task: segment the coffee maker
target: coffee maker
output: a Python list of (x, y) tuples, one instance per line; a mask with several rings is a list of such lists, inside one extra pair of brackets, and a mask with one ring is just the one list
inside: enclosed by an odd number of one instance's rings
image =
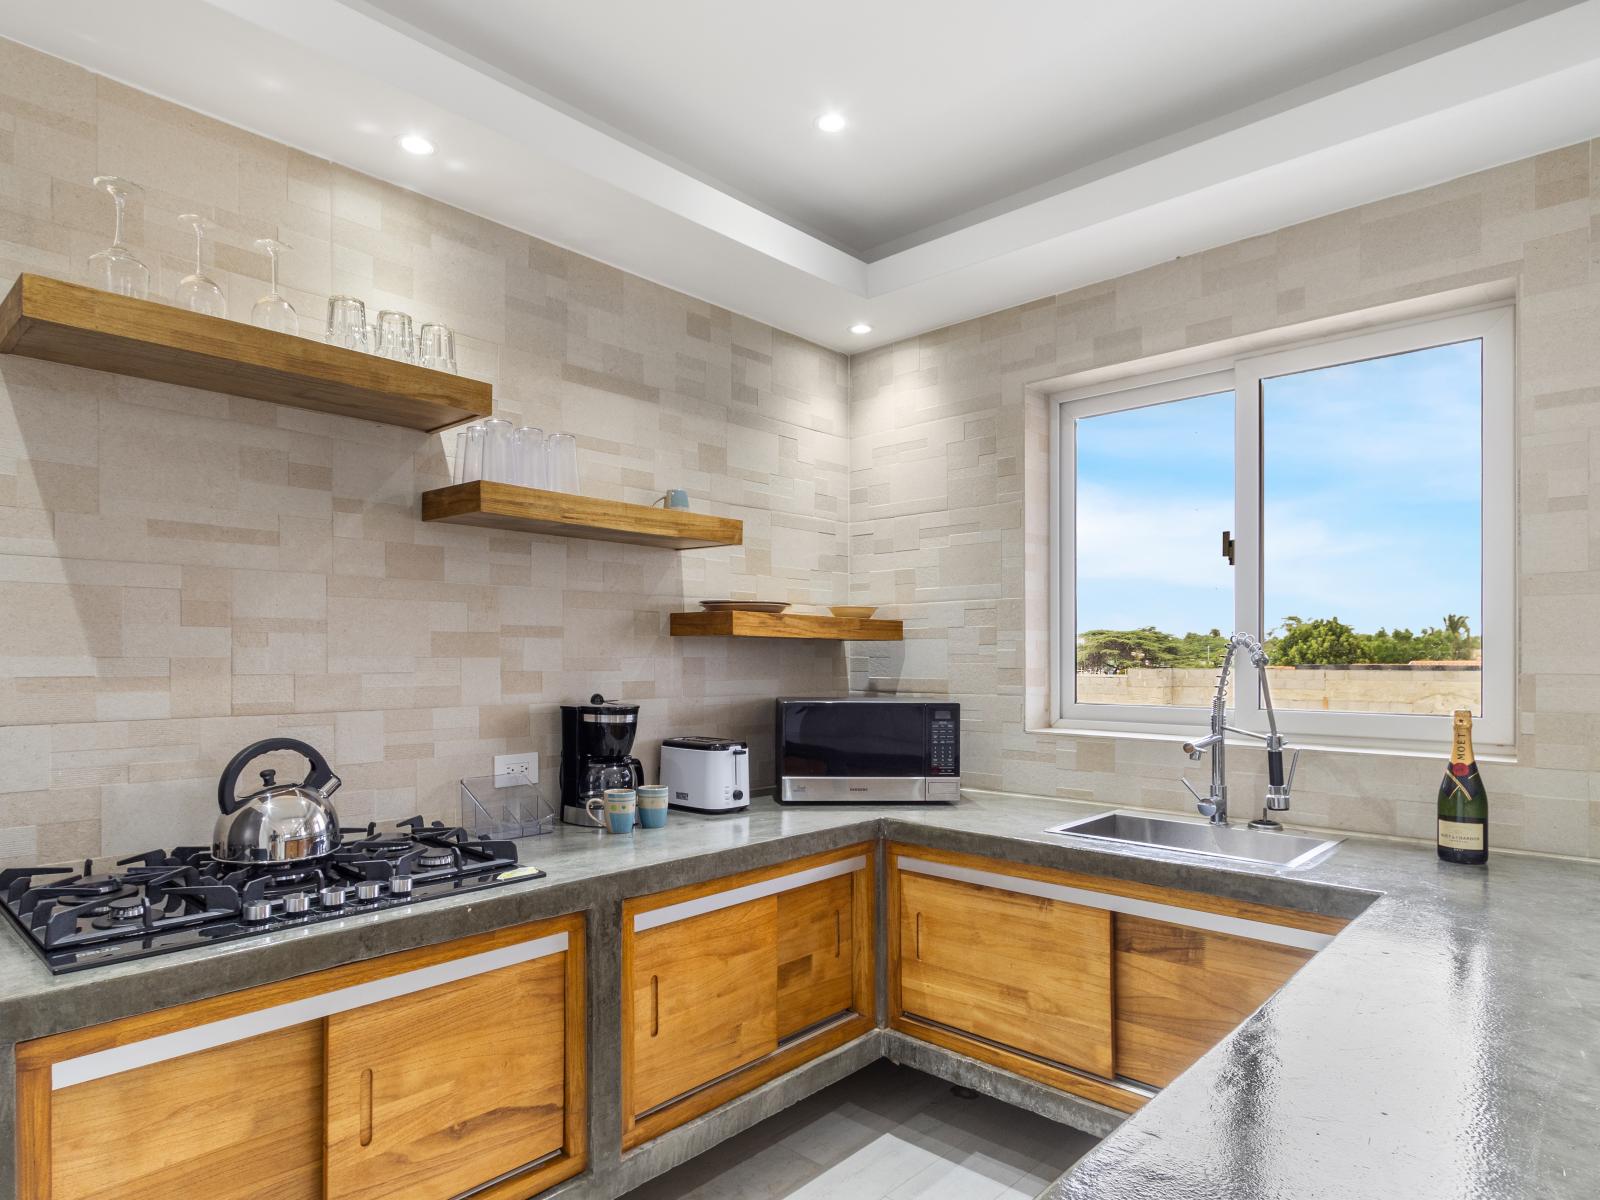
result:
[(629, 754), (637, 732), (639, 705), (606, 701), (602, 695), (594, 694), (587, 705), (561, 705), (562, 749), (560, 772), (563, 822), (573, 825), (600, 828), (605, 822), (603, 810), (594, 816), (586, 806), (589, 800), (602, 798), (605, 790), (613, 788), (636, 788), (645, 781), (641, 762)]

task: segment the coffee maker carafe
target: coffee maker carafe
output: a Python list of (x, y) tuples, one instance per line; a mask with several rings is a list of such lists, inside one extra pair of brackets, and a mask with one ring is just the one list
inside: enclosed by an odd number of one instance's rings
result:
[(561, 705), (562, 731), (562, 753), (560, 771), (563, 822), (596, 828), (604, 824), (603, 808), (592, 814), (587, 806), (590, 800), (601, 799), (608, 788), (635, 788), (645, 781), (641, 763), (629, 754), (637, 731), (638, 705), (606, 701), (600, 694), (593, 695), (587, 705)]

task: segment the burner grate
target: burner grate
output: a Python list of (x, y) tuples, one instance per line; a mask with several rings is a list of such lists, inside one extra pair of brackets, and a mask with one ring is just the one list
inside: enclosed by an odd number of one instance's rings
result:
[(515, 844), (471, 835), (464, 829), (414, 817), (390, 826), (371, 825), (343, 830), (347, 840), (330, 855), (301, 863), (244, 865), (218, 862), (204, 846), (154, 850), (115, 861), (114, 869), (95, 870), (95, 863), (0, 870), (0, 905), (56, 973), (175, 950), (210, 940), (226, 940), (496, 885), (518, 861)]

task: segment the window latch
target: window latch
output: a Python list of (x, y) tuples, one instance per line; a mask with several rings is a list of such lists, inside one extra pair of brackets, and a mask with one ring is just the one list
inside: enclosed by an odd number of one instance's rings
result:
[(1231, 566), (1235, 565), (1235, 541), (1229, 530), (1223, 530), (1221, 540), (1221, 553), (1228, 561)]

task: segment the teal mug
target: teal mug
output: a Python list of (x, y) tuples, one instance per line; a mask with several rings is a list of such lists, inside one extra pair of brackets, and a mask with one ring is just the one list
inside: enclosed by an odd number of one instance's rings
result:
[(667, 824), (669, 790), (665, 786), (653, 785), (637, 787), (637, 797), (638, 817), (641, 826), (647, 829), (663, 828)]

